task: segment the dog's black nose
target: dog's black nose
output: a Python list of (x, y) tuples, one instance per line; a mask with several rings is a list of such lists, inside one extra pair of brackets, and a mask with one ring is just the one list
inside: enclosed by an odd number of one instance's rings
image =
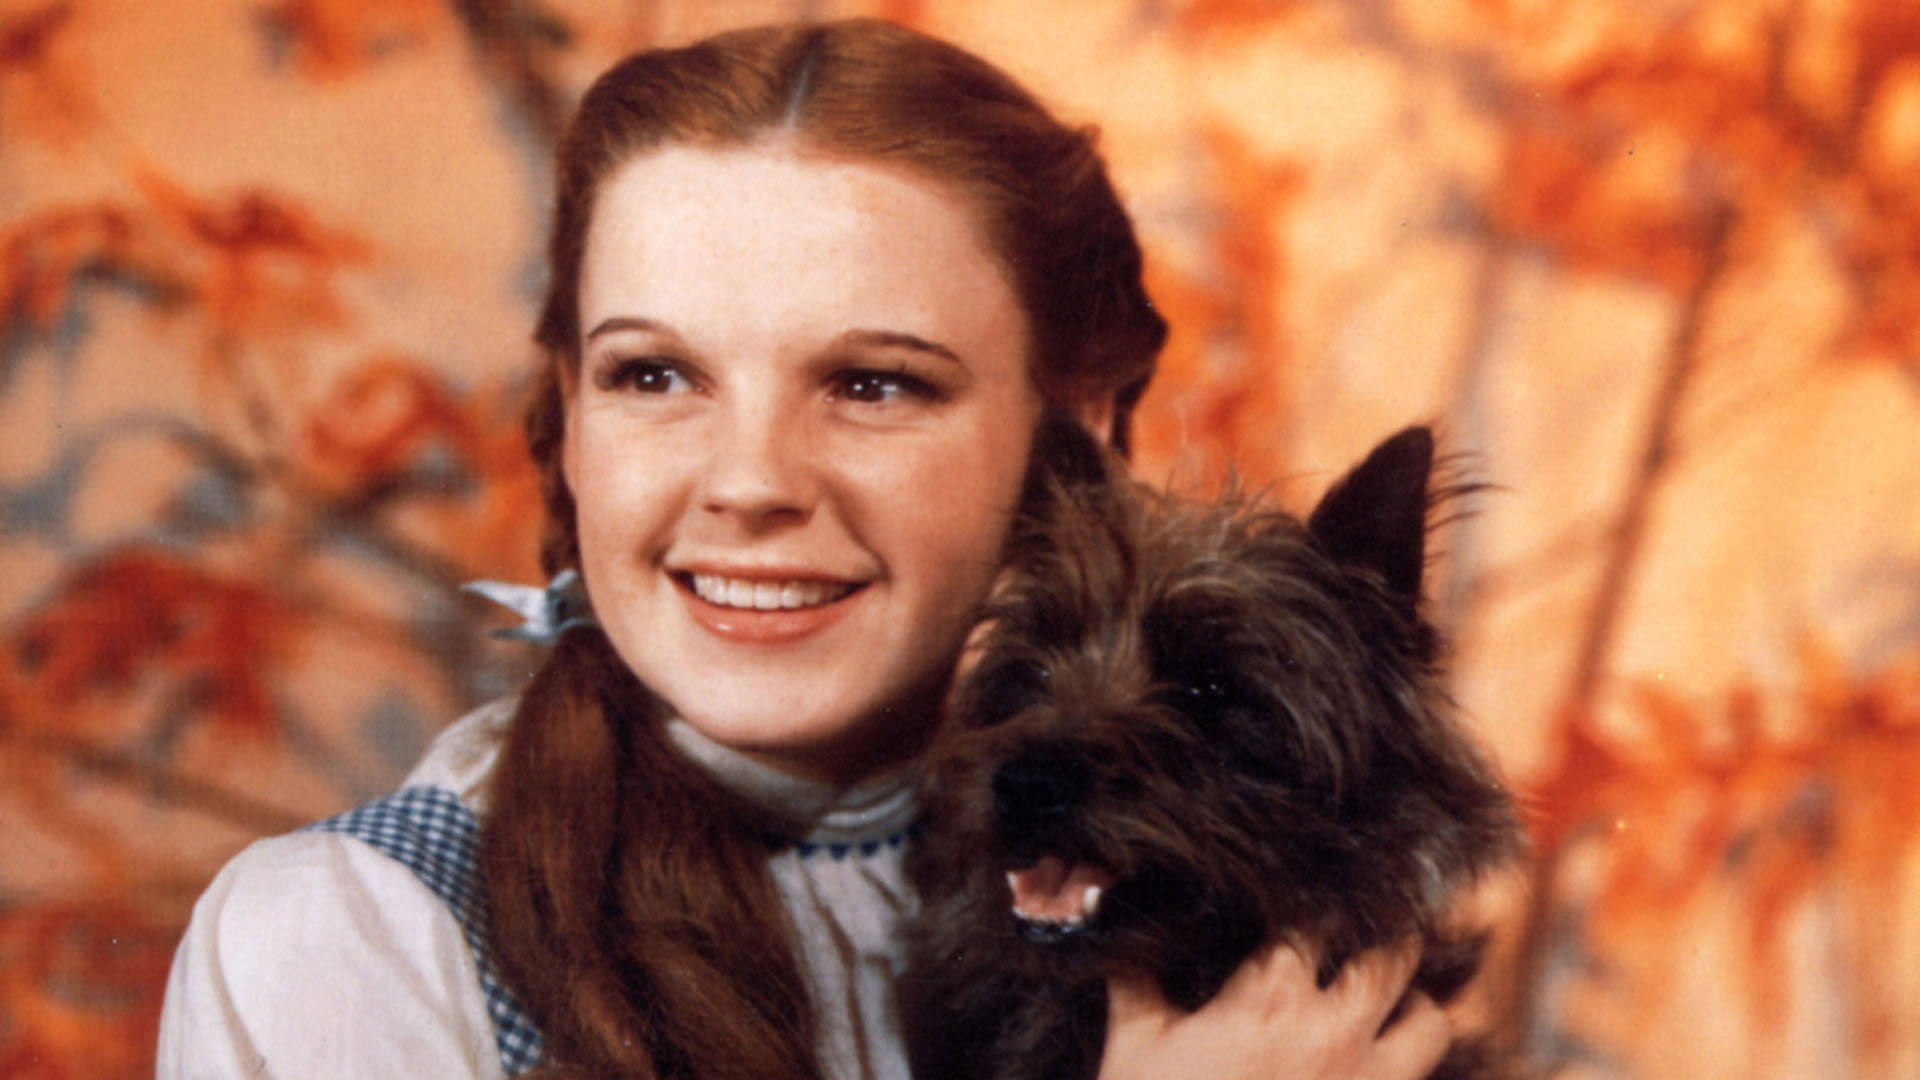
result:
[(991, 782), (995, 810), (1002, 823), (1014, 826), (1034, 826), (1064, 815), (1083, 802), (1091, 790), (1093, 774), (1083, 761), (1061, 753), (1027, 753), (1001, 765), (994, 773)]

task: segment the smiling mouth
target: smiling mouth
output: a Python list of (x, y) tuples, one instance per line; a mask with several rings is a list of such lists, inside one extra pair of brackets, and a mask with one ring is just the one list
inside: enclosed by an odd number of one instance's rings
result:
[(1084, 931), (1097, 916), (1103, 895), (1115, 882), (1116, 876), (1104, 867), (1084, 862), (1068, 862), (1056, 855), (1045, 855), (1031, 865), (1008, 871), (1006, 877), (1012, 901), (1012, 913), (1023, 929), (1031, 935), (1044, 938), (1055, 938)]
[(698, 598), (717, 607), (747, 611), (793, 611), (822, 607), (843, 599), (860, 588), (860, 584), (812, 579), (778, 580), (733, 578), (714, 574), (683, 572), (674, 575)]

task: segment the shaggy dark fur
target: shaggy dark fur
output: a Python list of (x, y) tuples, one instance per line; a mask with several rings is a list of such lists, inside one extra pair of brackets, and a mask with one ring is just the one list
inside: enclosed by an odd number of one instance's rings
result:
[[(1106, 1025), (1104, 979), (1119, 972), (1150, 975), (1176, 1006), (1198, 1009), (1254, 950), (1284, 937), (1321, 949), (1323, 986), (1357, 951), (1418, 935), (1429, 947), (1416, 986), (1443, 1001), (1477, 969), (1480, 939), (1452, 931), (1446, 919), (1458, 888), (1517, 850), (1510, 800), (1490, 768), (1455, 726), (1439, 674), (1437, 632), (1418, 613), (1425, 537), (1432, 507), (1433, 438), (1420, 427), (1393, 436), (1328, 493), (1307, 521), (1251, 503), (1187, 504), (1153, 494), (1109, 472), (1090, 447), (1080, 451), (1078, 483), (1056, 483), (1015, 542), (1009, 580), (991, 602), (981, 651), (928, 762), (924, 823), (907, 868), (923, 900), (901, 1002), (917, 1080), (1093, 1077)], [(1008, 872), (1065, 906), (1040, 919), (1016, 916)], [(1066, 925), (1087, 882), (1105, 885), (1094, 913), (1078, 926)], [(1443, 1070), (1470, 1071), (1459, 1054)]]

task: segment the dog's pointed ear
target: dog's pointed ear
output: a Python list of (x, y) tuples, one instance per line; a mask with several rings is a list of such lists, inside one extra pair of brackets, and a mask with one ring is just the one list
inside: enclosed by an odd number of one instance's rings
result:
[(1327, 492), (1309, 518), (1308, 529), (1321, 548), (1337, 562), (1374, 571), (1410, 609), (1418, 603), (1425, 558), (1425, 537), (1435, 440), (1429, 427), (1407, 428), (1384, 441)]

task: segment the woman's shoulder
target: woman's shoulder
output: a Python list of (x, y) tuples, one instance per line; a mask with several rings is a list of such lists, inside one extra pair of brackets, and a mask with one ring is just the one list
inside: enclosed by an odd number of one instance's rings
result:
[(484, 953), (476, 953), (478, 811), (514, 703), (506, 699), (470, 713), (440, 734), (398, 791), (293, 833), (255, 841), (230, 860), (203, 893), (176, 954), (165, 1003), (161, 1044), (161, 1075), (241, 1076), (264, 1063), (271, 1075), (358, 1075), (381, 1063), (439, 1063), (434, 1075), (499, 1077), (508, 1047), (500, 1035)]
[[(421, 867), (453, 861), (470, 870), (487, 783), (516, 703), (508, 697), (485, 705), (461, 717), (438, 735), (396, 791), (285, 835), (256, 840), (228, 862), (207, 890), (195, 912), (208, 908), (229, 919), (288, 919), (284, 896), (300, 896), (302, 909), (323, 898), (349, 907), (359, 898), (386, 901), (424, 901), (445, 891), (434, 887)], [(440, 904), (398, 904), (396, 911), (445, 908)]]
[(221, 870), (196, 907), (195, 922), (206, 920), (255, 940), (343, 940), (316, 919), (324, 906), (333, 917), (362, 919), (345, 941), (364, 939), (377, 926), (385, 936), (442, 937), (448, 920), (458, 923), (465, 892), (471, 883), (480, 814), (484, 812), (486, 788), (517, 702), (511, 696), (480, 706), (441, 730), (396, 791), (291, 833), (254, 841)]
[[(486, 788), (515, 704), (511, 697), (487, 704), (463, 716), (438, 734), (397, 790), (291, 833), (255, 841), (226, 864), (198, 905), (227, 923), (287, 920), (286, 898), (298, 898), (301, 910), (323, 903), (347, 911), (367, 902), (379, 906), (391, 933), (441, 935), (448, 918), (463, 926), (473, 906), (480, 814), (484, 812)], [(276, 940), (293, 931), (274, 928)], [(305, 934), (312, 935), (311, 920), (303, 920)]]
[(160, 1077), (369, 1075), (417, 1061), (435, 1065), (434, 1076), (491, 1077), (502, 1075), (494, 1035), (471, 950), (453, 912), (413, 872), (373, 847), (341, 833), (310, 830), (254, 842), (228, 863), (202, 895), (176, 953), (163, 1009), (158, 1064)]
[[(387, 854), (348, 831), (317, 827), (252, 842), (223, 867), (195, 906), (193, 927), (246, 948), (237, 951), (221, 949), (223, 962), (231, 969), (253, 964), (277, 962), (280, 953), (301, 952), (310, 958), (327, 956), (343, 944), (378, 939), (382, 945), (436, 938), (451, 915), (419, 876)], [(271, 943), (272, 950), (251, 947)]]

